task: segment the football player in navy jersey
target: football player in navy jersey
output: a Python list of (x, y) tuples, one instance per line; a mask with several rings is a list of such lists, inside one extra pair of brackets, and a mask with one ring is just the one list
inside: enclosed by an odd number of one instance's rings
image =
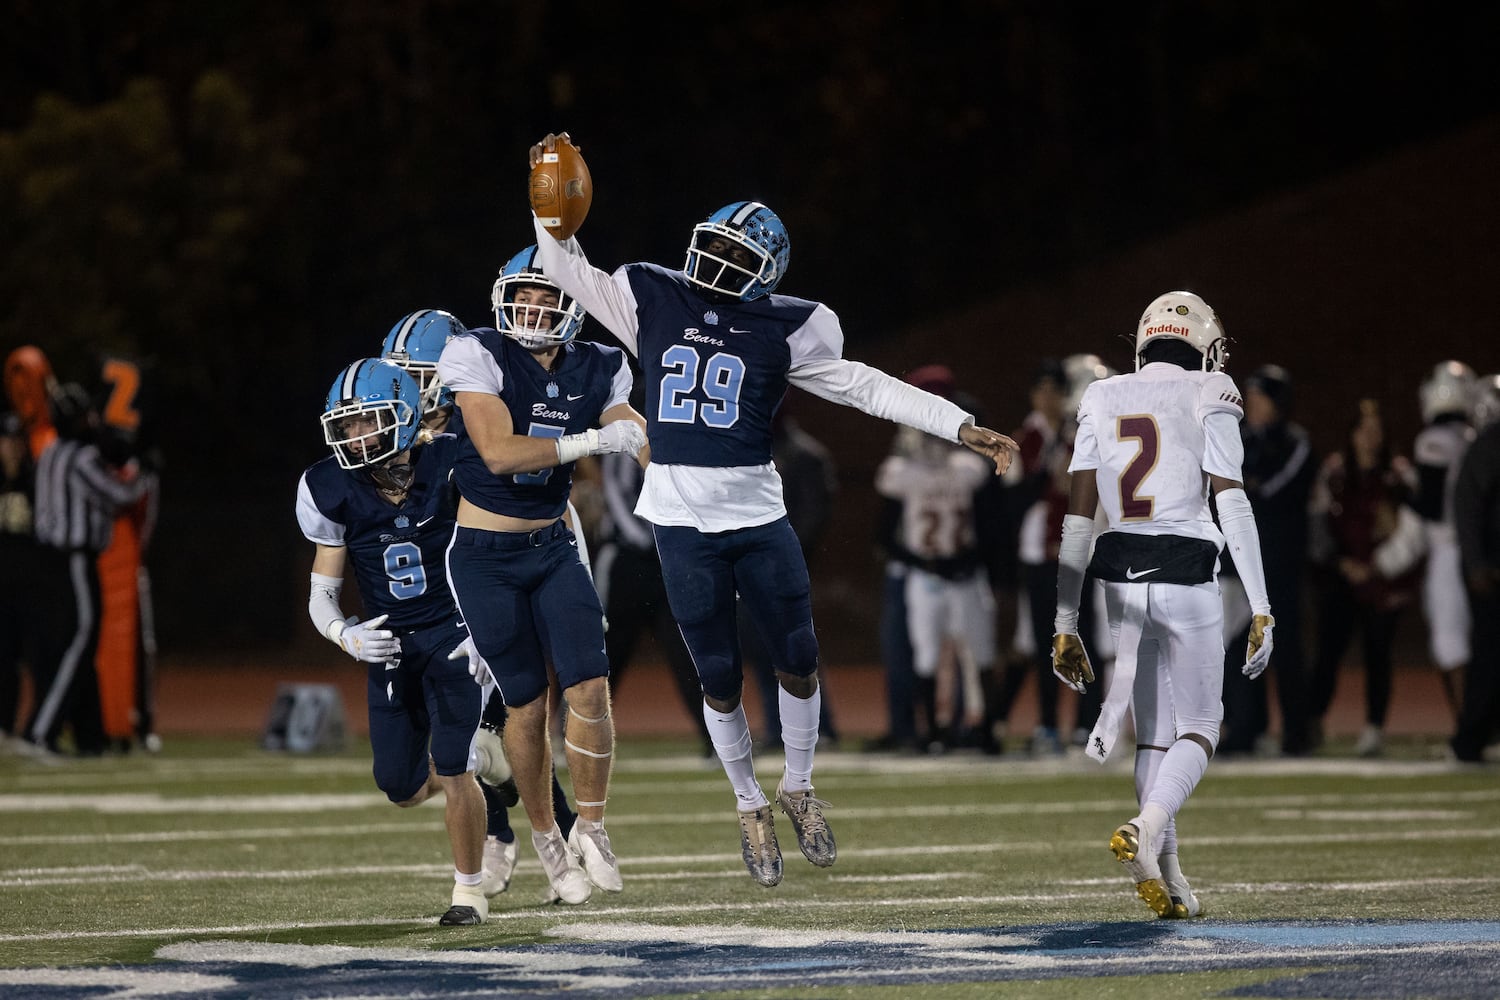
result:
[[(575, 340), (585, 314), (535, 266), (536, 247), (528, 247), (505, 264), (491, 291), (497, 327), (472, 329), (448, 342), (437, 367), (443, 384), (453, 391), (466, 426), (453, 476), (460, 492), (456, 529), (448, 557), (450, 582), (477, 649), (499, 689), (509, 713), (502, 738), (532, 830), (532, 840), (551, 884), (551, 899), (578, 904), (590, 898), (590, 882), (608, 891), (621, 891), (622, 882), (603, 822), (614, 747), (602, 605), (565, 519), (574, 463), (583, 456), (625, 452), (646, 463), (644, 420), (628, 403), (633, 377), (620, 349)], [(565, 700), (564, 743), (578, 818), (566, 839), (556, 823), (548, 783), (553, 766), (548, 726), (550, 660)]]
[[(420, 309), (405, 316), (392, 327), (383, 342), (381, 357), (401, 367), (417, 382), (422, 394), (422, 410), (418, 442), (446, 433), (459, 437), (464, 434), (462, 415), (455, 405), (452, 391), (443, 384), (436, 370), (444, 345), (467, 328), (454, 316), (444, 310)], [(517, 848), (508, 810), (517, 803), (519, 794), (499, 735), (505, 727), (506, 707), (491, 685), (485, 686), (485, 702), (481, 719), (484, 727), (476, 739), (476, 771), (486, 803), (486, 834), (483, 853), (487, 888), (507, 887), (517, 862)], [(552, 792), (556, 821), (564, 837), (570, 835), (576, 816), (553, 772)], [(478, 656), (472, 652), (472, 643), (463, 651), (471, 657), (471, 674), (478, 671)], [(566, 519), (570, 528), (579, 522), (570, 502)], [(579, 553), (586, 567), (590, 564), (586, 548), (579, 535)]]
[(422, 400), (420, 429), (427, 438), (445, 432), (458, 436), (462, 434), (462, 418), (456, 412), (452, 391), (442, 384), (437, 372), (437, 362), (446, 343), (466, 330), (464, 326), (452, 313), (435, 309), (420, 309), (405, 316), (392, 327), (383, 341), (381, 359), (390, 361), (407, 372), (418, 383)]
[[(481, 695), (464, 664), (452, 658), (468, 636), (447, 583), (444, 555), (452, 533), (454, 500), (448, 477), (458, 452), (458, 439), (444, 434), (422, 444), (417, 441), (421, 402), (419, 386), (399, 367), (380, 359), (363, 359), (342, 370), (329, 391), (322, 419), (324, 438), (334, 454), (307, 468), (299, 483), (296, 510), (302, 533), (317, 546), (311, 572), (310, 615), (319, 632), (367, 667), (367, 702), (376, 784), (399, 806), (412, 807), (441, 791), (446, 795), (445, 822), (456, 867), (451, 906), (439, 922), (445, 925), (476, 925), (488, 918), (488, 898), (505, 887), (483, 884), (484, 799), (469, 765), (481, 710)], [(367, 619), (345, 618), (339, 601), (346, 567), (351, 564)]]
[[(743, 859), (752, 877), (766, 887), (780, 884), (783, 869), (769, 802), (754, 773), (750, 732), (741, 701), (743, 676), (735, 596), (747, 603), (776, 669), (786, 768), (775, 797), (793, 824), (804, 857), (821, 868), (834, 864), (836, 845), (810, 781), (819, 727), (818, 648), (812, 621), (809, 577), (800, 547), (787, 518), (780, 479), (772, 461), (772, 421), (789, 385), (967, 446), (1006, 468), (1016, 445), (1006, 436), (974, 424), (973, 416), (948, 401), (842, 356), (843, 336), (837, 316), (822, 303), (772, 293), (787, 269), (790, 243), (780, 217), (759, 202), (741, 201), (720, 208), (694, 228), (683, 269), (672, 270), (650, 263), (626, 264), (611, 274), (591, 266), (574, 238), (560, 244), (536, 221), (541, 269), (638, 358), (646, 387), (646, 420), (652, 456), (636, 512), (653, 525), (670, 604), (691, 652), (705, 693), (705, 720), (736, 797)], [(532, 165), (563, 136), (549, 135), (529, 150)]]

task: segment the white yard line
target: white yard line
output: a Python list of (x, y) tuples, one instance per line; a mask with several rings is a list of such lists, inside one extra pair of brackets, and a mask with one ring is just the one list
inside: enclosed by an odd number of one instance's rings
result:
[[(719, 916), (730, 913), (763, 914), (770, 917), (790, 911), (813, 912), (848, 909), (850, 900), (821, 900), (778, 895), (774, 901), (735, 903), (715, 901), (696, 904), (673, 903), (656, 906), (589, 905), (587, 909), (560, 908), (554, 905), (513, 909), (503, 905), (492, 912), (496, 919), (506, 923), (522, 920), (554, 923), (587, 915), (614, 918), (636, 916), (660, 919), (694, 913), (709, 913)], [(176, 926), (85, 931), (63, 931), (0, 935), (0, 943), (125, 938), (190, 937), (202, 940), (203, 936), (271, 932), (352, 926), (416, 926), (432, 924), (431, 917), (411, 918), (394, 916), (346, 921), (295, 921), (201, 927)], [(859, 899), (861, 908), (925, 908), (954, 912), (976, 906), (1053, 905), (1119, 898), (1123, 891), (1117, 882), (1109, 890), (972, 895)], [(1424, 879), (1323, 883), (1274, 883), (1215, 887), (1267, 893), (1330, 892), (1355, 894), (1428, 891), (1435, 886), (1493, 885), (1500, 879)]]

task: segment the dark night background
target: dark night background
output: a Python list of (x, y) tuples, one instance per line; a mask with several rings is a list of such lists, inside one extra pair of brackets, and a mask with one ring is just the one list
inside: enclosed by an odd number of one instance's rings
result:
[[(152, 562), (163, 654), (187, 657), (237, 649), (273, 659), (318, 641), (304, 615), (310, 547), (292, 516), (298, 472), (325, 453), (316, 424), (326, 386), (344, 363), (377, 352), (390, 325), (417, 307), (447, 308), (471, 325), (490, 324), (488, 289), (499, 264), (530, 242), (525, 149), (547, 131), (571, 131), (595, 178), (595, 205), (579, 237), (599, 267), (646, 259), (678, 266), (691, 225), (724, 202), (752, 196), (773, 205), (793, 235), (792, 268), (780, 291), (826, 301), (844, 320), (847, 356), (899, 373), (929, 361), (952, 364), (992, 426), (1009, 431), (1025, 416), (1028, 378), (1042, 356), (1094, 351), (1124, 369), (1138, 312), (1162, 290), (1191, 287), (1216, 306), (1232, 338), (1231, 375), (1277, 360), (1298, 378), (1298, 414), (1322, 449), (1335, 447), (1360, 395), (1383, 399), (1400, 450), (1418, 430), (1416, 387), (1431, 363), (1458, 356), (1482, 372), (1500, 371), (1494, 328), (1500, 284), (1496, 183), (1500, 168), (1500, 8), (1399, 2), (1054, 4), (956, 2), (926, 7), (886, 0), (808, 4), (406, 2), (6, 2), (0, 24), (0, 350), (39, 344), (63, 379), (87, 380), (103, 351), (145, 363), (151, 430), (164, 461), (164, 510)], [(870, 481), (893, 427), (797, 394), (793, 412), (836, 452), (842, 509), (812, 571), (827, 658), (874, 660), (878, 599)]]

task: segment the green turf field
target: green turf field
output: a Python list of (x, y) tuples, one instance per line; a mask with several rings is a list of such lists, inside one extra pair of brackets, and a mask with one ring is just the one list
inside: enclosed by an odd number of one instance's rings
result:
[[(836, 867), (817, 870), (799, 857), (789, 823), (778, 823), (787, 876), (776, 890), (757, 887), (741, 866), (732, 797), (718, 765), (688, 754), (686, 743), (621, 741), (607, 825), (626, 879), (626, 890), (576, 907), (542, 906), (544, 882), (517, 808), (522, 864), (482, 928), (438, 928), (452, 882), (440, 801), (403, 811), (385, 802), (370, 778), (367, 745), (328, 755), (272, 755), (244, 741), (178, 740), (160, 754), (54, 764), (0, 757), (0, 971), (0, 996), (75, 996), (68, 984), (114, 981), (98, 970), (73, 980), (43, 967), (154, 968), (251, 961), (258, 967), (349, 968), (365, 960), (407, 962), (432, 949), (464, 949), (463, 962), (530, 956), (509, 982), (517, 995), (593, 995), (798, 996), (1260, 996), (1254, 985), (1340, 964), (1339, 942), (1372, 939), (1367, 927), (1461, 924), (1483, 949), (1500, 914), (1500, 782), (1495, 767), (1459, 767), (1431, 759), (1430, 747), (1396, 747), (1385, 761), (1356, 761), (1331, 750), (1306, 762), (1216, 762), (1179, 819), (1183, 863), (1208, 911), (1196, 921), (1154, 921), (1105, 847), (1113, 827), (1134, 814), (1130, 771), (1071, 757), (1043, 762), (961, 755), (927, 758), (855, 753), (820, 753), (816, 782), (841, 849)], [(1210, 942), (1245, 925), (1255, 932), (1288, 924), (1287, 945), (1229, 962)], [(1042, 958), (1088, 945), (1093, 934), (1121, 956), (1074, 974)], [(915, 941), (925, 972), (856, 975), (867, 958), (883, 961)], [(476, 989), (458, 966), (445, 965), (445, 997)], [(565, 955), (572, 946), (585, 951), (538, 980), (536, 955)], [(671, 971), (649, 990), (639, 977), (649, 954)], [(1493, 981), (1431, 996), (1496, 995), (1499, 973)], [(759, 756), (762, 785), (774, 789), (781, 760)], [(760, 974), (799, 963), (810, 971), (796, 983)], [(628, 963), (635, 980), (616, 984), (609, 963)], [(1199, 968), (1181, 958), (1194, 948), (1215, 959)], [(1163, 972), (1145, 958), (1165, 946)], [(388, 996), (428, 995), (404, 985)]]

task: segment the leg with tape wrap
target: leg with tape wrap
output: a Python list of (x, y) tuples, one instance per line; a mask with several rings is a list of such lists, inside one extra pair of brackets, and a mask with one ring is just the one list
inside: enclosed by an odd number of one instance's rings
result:
[(607, 683), (602, 677), (580, 682), (568, 690), (564, 745), (575, 794), (578, 817), (568, 838), (568, 846), (595, 885), (607, 891), (618, 892), (623, 889), (623, 882), (603, 821), (613, 760), (614, 734)]

